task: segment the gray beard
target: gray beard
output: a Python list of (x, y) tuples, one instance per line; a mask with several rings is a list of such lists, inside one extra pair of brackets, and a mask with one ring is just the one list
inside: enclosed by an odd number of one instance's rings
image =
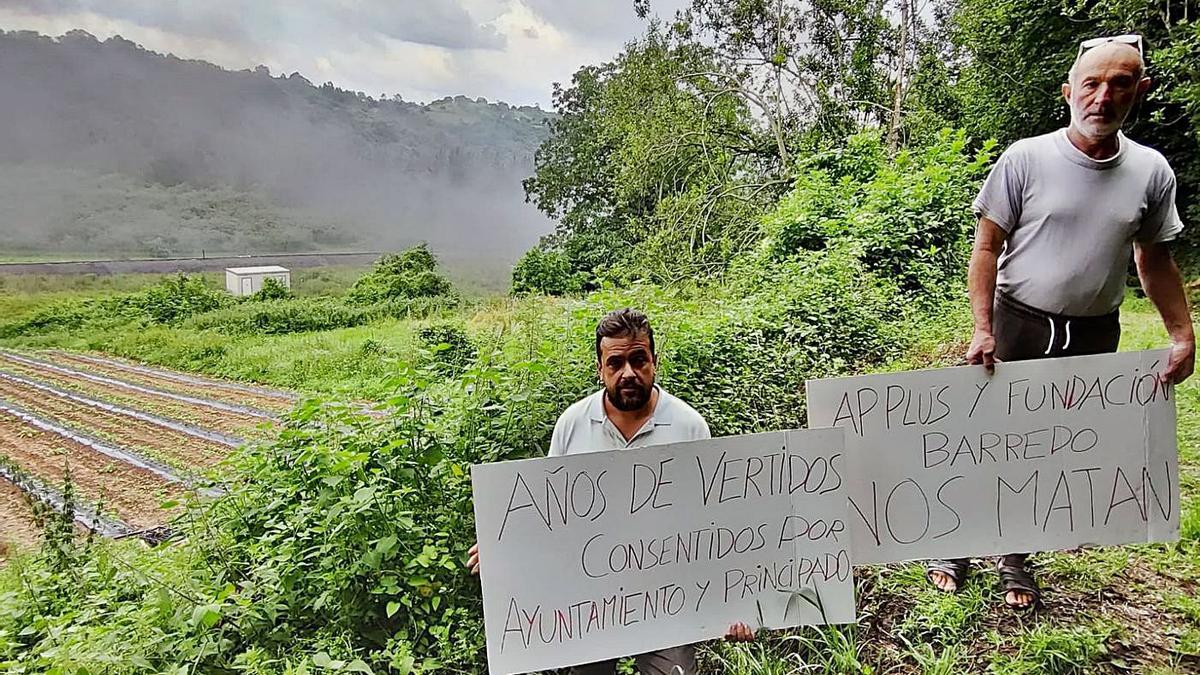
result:
[(1114, 135), (1120, 130), (1124, 120), (1115, 120), (1106, 124), (1099, 124), (1094, 122), (1090, 122), (1086, 119), (1072, 106), (1070, 108), (1071, 124), (1079, 133), (1089, 138), (1098, 139)]

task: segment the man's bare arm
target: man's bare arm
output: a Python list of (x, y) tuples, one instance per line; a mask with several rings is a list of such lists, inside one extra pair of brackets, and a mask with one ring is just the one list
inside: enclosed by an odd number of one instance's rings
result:
[(992, 319), (998, 259), (1008, 235), (999, 225), (984, 216), (978, 222), (973, 250), (968, 271), (968, 290), (974, 321), (974, 333), (966, 357), (967, 363), (984, 365), (991, 371), (994, 366), (995, 341), (992, 330)]
[(1172, 343), (1171, 357), (1162, 377), (1179, 384), (1193, 373), (1195, 358), (1195, 337), (1190, 313), (1180, 273), (1167, 244), (1163, 243), (1135, 243), (1135, 261), (1143, 289), (1159, 311)]

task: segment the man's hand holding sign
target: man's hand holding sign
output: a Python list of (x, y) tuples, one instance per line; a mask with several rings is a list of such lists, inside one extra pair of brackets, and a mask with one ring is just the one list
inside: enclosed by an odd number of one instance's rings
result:
[(854, 621), (853, 593), (842, 487), (840, 431), (788, 432), (710, 440), (707, 425), (696, 411), (655, 385), (654, 335), (643, 314), (624, 309), (604, 317), (595, 331), (598, 373), (605, 388), (570, 407), (556, 425), (548, 459), (475, 466), (472, 473), (479, 541), (469, 552), (468, 567), (483, 577), (490, 666), (493, 672), (512, 672), (579, 664), (575, 673), (614, 673), (615, 657), (638, 653), (638, 667), (643, 674), (696, 673), (693, 641), (723, 636), (733, 640), (752, 640), (755, 627)]
[[(478, 543), (470, 552), (468, 567), (482, 575), (489, 656), (492, 672), (517, 672), (573, 665), (578, 673), (612, 673), (616, 657), (635, 653), (642, 673), (697, 672), (692, 642), (712, 638), (751, 639), (755, 629), (855, 621), (851, 563), (884, 563), (938, 556), (949, 558), (1105, 544), (1172, 540), (1179, 535), (1179, 501), (1173, 384), (1162, 375), (1171, 353), (1164, 351), (998, 363), (994, 369), (963, 367), (808, 382), (809, 417), (816, 429), (710, 439), (697, 412), (653, 385), (653, 357), (643, 359), (620, 338), (611, 350), (601, 335), (597, 352), (623, 354), (604, 390), (568, 409), (556, 425), (550, 458), (473, 466)], [(574, 452), (572, 448), (623, 449), (618, 452)], [(652, 339), (645, 335), (640, 349), (652, 355)], [(621, 416), (642, 411), (640, 423)]]
[(490, 663), (494, 672), (519, 672), (605, 660), (748, 631), (750, 627), (780, 628), (808, 624), (854, 622), (855, 616), (841, 461), (840, 429), (767, 433), (563, 457), (474, 466), (480, 556), (488, 561), (481, 568)]
[(992, 376), (976, 366), (812, 381), (807, 384), (811, 423), (845, 428), (854, 557), (858, 564), (894, 562), (936, 556), (995, 555), (1011, 550), (1051, 550), (1089, 544), (1114, 544), (1168, 540), (1177, 536), (1179, 508), (1173, 387), (1158, 375), (1169, 357), (1165, 350), (998, 364)]

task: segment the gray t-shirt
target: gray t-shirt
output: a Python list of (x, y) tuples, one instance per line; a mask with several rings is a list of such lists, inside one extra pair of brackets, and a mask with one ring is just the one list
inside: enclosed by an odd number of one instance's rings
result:
[(1071, 143), (1064, 128), (1051, 133), (1017, 141), (1003, 153), (991, 171), (973, 205), (976, 215), (992, 220), (1009, 234), (998, 262), (997, 288), (1016, 299), (1046, 312), (1075, 316), (1099, 316), (1117, 310), (1123, 298), (1125, 278), (1134, 242), (1164, 242), (1174, 239), (1183, 227), (1175, 206), (1176, 178), (1165, 158), (1157, 151), (1119, 135), (1119, 151), (1114, 157), (1101, 161), (1090, 158)]
[(656, 385), (659, 396), (654, 412), (639, 430), (627, 441), (607, 416), (603, 404), (603, 389), (569, 406), (558, 419), (553, 432), (548, 456), (559, 456), (646, 446), (711, 438), (709, 427), (701, 415), (689, 405)]

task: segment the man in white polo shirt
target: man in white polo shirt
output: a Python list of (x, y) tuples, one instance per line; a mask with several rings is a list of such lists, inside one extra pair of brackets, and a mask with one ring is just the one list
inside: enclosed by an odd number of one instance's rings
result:
[(621, 449), (712, 438), (707, 423), (699, 413), (686, 403), (668, 393), (655, 383), (656, 365), (653, 331), (646, 316), (637, 310), (624, 309), (608, 313), (597, 325), (595, 343), (599, 373), (603, 388), (568, 407), (558, 419), (550, 442), (549, 457)]
[[(1184, 228), (1175, 206), (1176, 178), (1163, 155), (1124, 136), (1119, 130), (1135, 103), (1148, 89), (1141, 36), (1127, 35), (1083, 41), (1062, 92), (1072, 114), (1068, 128), (1015, 142), (997, 161), (973, 205), (979, 222), (967, 280), (974, 319), (974, 333), (966, 361), (991, 368), (995, 362), (1116, 352), (1120, 336), (1119, 307), (1123, 299), (1128, 265), (1132, 255), (1144, 290), (1161, 315), (1171, 340), (1171, 354), (1160, 376), (1178, 384), (1193, 372), (1196, 340), (1181, 279), (1168, 245)], [(1007, 606), (1021, 610), (1036, 605), (1040, 592), (1026, 564), (1026, 553), (1003, 555), (997, 566)], [(967, 559), (932, 561), (928, 566), (929, 579), (942, 591), (958, 591), (968, 573)]]
[[(634, 309), (620, 309), (605, 315), (597, 325), (595, 336), (598, 372), (603, 388), (568, 407), (558, 419), (550, 442), (549, 456), (616, 450), (711, 438), (708, 425), (700, 414), (686, 403), (668, 393), (655, 383), (657, 362), (653, 331), (645, 314)], [(638, 671), (643, 675), (694, 675), (697, 671), (694, 645), (685, 645), (636, 656)], [(616, 660), (575, 667), (572, 672), (578, 675), (615, 675)], [(726, 636), (729, 640), (744, 641), (753, 639), (753, 631), (743, 622), (731, 626)], [(479, 573), (478, 545), (470, 547), (468, 565), (473, 573)]]

